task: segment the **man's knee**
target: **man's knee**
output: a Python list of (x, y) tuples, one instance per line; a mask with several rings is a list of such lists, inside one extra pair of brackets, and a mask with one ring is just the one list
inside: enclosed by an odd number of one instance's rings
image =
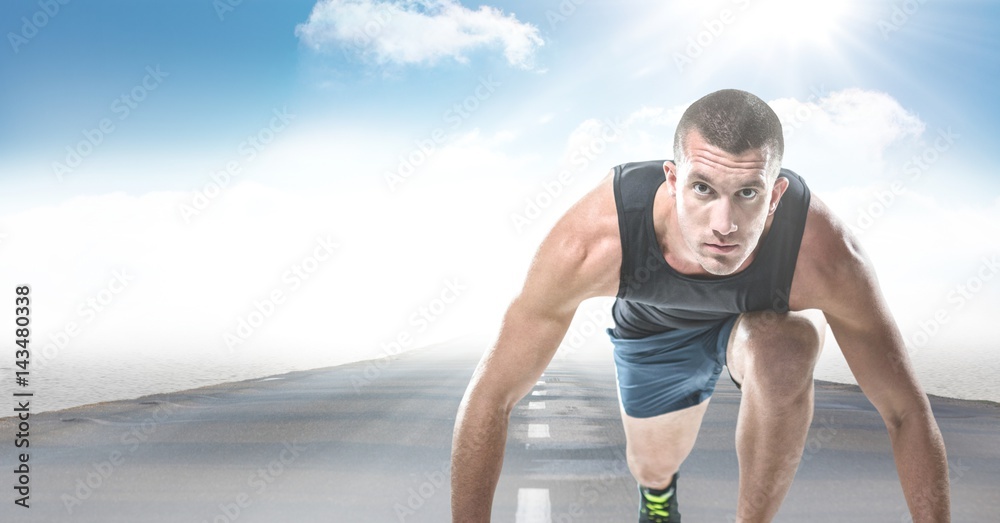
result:
[(663, 463), (655, 463), (645, 460), (635, 460), (631, 455), (629, 458), (629, 468), (636, 480), (640, 485), (654, 489), (662, 489), (667, 487), (671, 483), (673, 475), (679, 470), (679, 463), (675, 464)]
[(753, 380), (761, 391), (783, 397), (790, 397), (807, 392), (812, 380), (812, 373), (822, 347), (825, 324), (802, 314), (757, 313), (746, 316), (739, 327), (745, 331), (741, 337), (746, 357), (746, 378)]
[(654, 443), (647, 441), (641, 442), (631, 441), (626, 446), (627, 461), (630, 470), (638, 483), (644, 486), (657, 489), (666, 487), (671, 481), (673, 474), (677, 472), (693, 446), (694, 439), (665, 436)]

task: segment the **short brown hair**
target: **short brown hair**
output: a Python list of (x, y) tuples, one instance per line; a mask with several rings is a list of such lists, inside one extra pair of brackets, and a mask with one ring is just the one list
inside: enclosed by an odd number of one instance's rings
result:
[(675, 159), (679, 161), (684, 158), (684, 142), (691, 130), (696, 130), (710, 144), (730, 154), (738, 154), (751, 149), (764, 149), (769, 159), (769, 168), (775, 176), (780, 168), (784, 145), (781, 123), (774, 111), (760, 98), (748, 92), (735, 89), (724, 89), (709, 94), (695, 101), (683, 114), (676, 129), (673, 146)]

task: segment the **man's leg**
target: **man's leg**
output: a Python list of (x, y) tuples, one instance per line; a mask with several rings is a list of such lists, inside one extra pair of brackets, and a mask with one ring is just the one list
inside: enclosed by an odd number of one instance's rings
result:
[(735, 381), (741, 383), (742, 397), (736, 431), (736, 443), (740, 472), (737, 522), (768, 522), (772, 520), (789, 489), (801, 458), (813, 413), (813, 370), (822, 347), (826, 326), (824, 317), (817, 310), (779, 314), (772, 312), (744, 313), (736, 322), (727, 347), (727, 365)]
[(674, 476), (693, 448), (713, 390), (722, 371), (724, 354), (729, 338), (728, 334), (737, 318), (733, 316), (698, 328), (669, 330), (642, 338), (624, 339), (617, 337), (612, 329), (607, 329), (615, 346), (614, 354), (622, 419), (626, 436), (627, 464), (640, 486), (640, 521), (680, 521), (676, 485), (671, 485)]
[(697, 405), (649, 418), (635, 418), (621, 411), (626, 437), (626, 452), (629, 469), (640, 485), (654, 489), (662, 489), (668, 486), (681, 464), (693, 448), (709, 399)]

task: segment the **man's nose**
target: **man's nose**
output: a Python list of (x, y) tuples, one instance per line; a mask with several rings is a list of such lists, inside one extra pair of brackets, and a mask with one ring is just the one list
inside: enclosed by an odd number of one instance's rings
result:
[(714, 203), (711, 213), (711, 229), (721, 235), (727, 235), (736, 231), (738, 227), (733, 220), (733, 214), (730, 202), (723, 198)]

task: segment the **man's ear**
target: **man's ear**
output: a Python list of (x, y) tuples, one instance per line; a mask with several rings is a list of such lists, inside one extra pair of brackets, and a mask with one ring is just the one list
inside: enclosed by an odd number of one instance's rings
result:
[(769, 215), (773, 214), (776, 210), (781, 197), (788, 188), (789, 182), (787, 178), (781, 177), (777, 177), (771, 191), (768, 212)]
[(672, 196), (676, 195), (677, 169), (675, 164), (672, 161), (668, 160), (664, 162), (663, 167), (669, 192)]

